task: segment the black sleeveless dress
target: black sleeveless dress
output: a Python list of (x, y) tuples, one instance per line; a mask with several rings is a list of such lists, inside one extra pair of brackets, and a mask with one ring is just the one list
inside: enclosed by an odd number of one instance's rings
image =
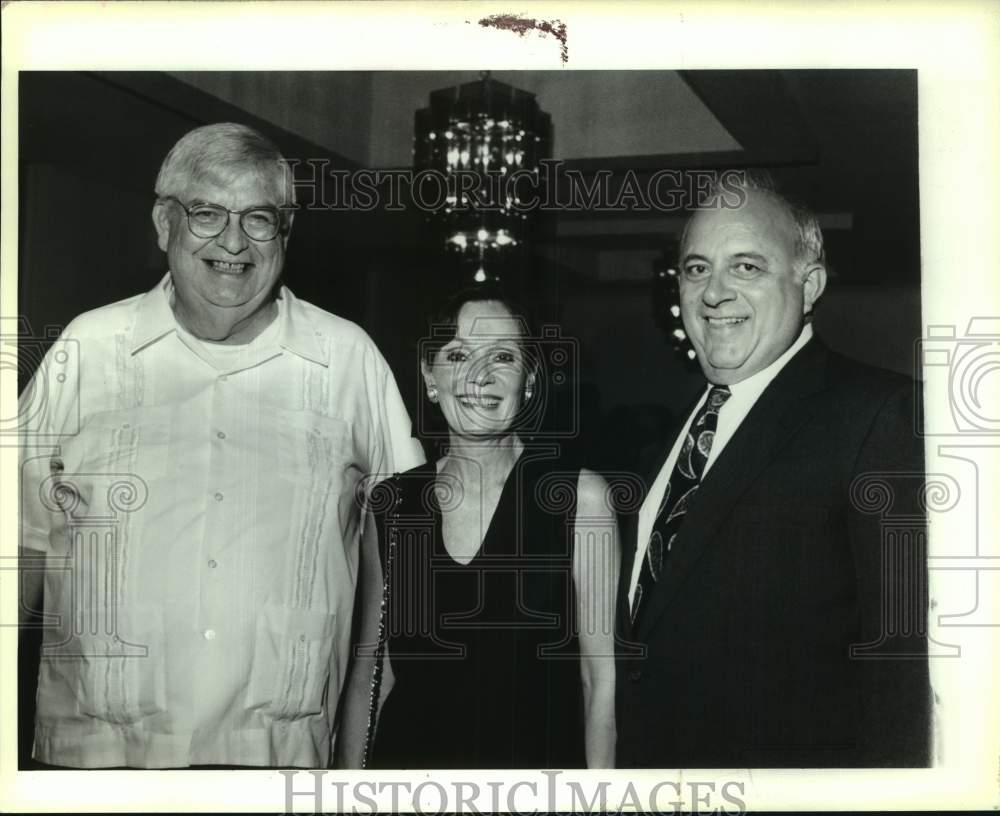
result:
[(571, 569), (578, 470), (560, 468), (551, 451), (524, 451), (508, 478), (481, 548), (469, 564), (461, 565), (448, 554), (442, 542), (441, 511), (461, 500), (461, 486), (437, 477), (433, 462), (398, 475), (377, 486), (373, 500), (386, 585), (381, 632), (391, 660), (395, 683), (385, 702), (368, 753), (368, 768), (421, 769), (480, 768), (585, 768), (582, 684), (576, 626), (576, 600)]

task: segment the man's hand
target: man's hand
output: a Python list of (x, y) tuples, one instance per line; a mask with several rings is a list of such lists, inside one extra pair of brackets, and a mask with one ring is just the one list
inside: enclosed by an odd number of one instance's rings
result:
[(42, 614), (44, 578), (45, 553), (22, 546), (19, 550), (19, 571), (20, 601), (18, 609), (18, 626), (22, 629)]

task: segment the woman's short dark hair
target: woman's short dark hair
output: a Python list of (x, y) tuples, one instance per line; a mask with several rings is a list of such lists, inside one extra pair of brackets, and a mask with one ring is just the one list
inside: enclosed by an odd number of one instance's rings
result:
[[(469, 303), (496, 302), (502, 305), (521, 326), (521, 339), (526, 341), (535, 336), (534, 321), (529, 311), (516, 300), (511, 297), (498, 285), (487, 283), (471, 287), (464, 288), (447, 296), (434, 312), (430, 321), (430, 334), (422, 345), (423, 359), (428, 365), (432, 364), (438, 351), (455, 337), (457, 331), (459, 314), (463, 306)], [(528, 355), (530, 372), (536, 367), (531, 361), (535, 355)]]

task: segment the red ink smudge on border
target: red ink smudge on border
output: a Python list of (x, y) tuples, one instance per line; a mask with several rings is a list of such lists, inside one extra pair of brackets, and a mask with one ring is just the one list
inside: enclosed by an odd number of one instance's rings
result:
[(560, 43), (560, 54), (563, 64), (568, 63), (567, 26), (559, 19), (545, 20), (540, 20), (532, 18), (527, 18), (517, 14), (496, 14), (479, 19), (478, 24), (485, 28), (494, 28), (511, 31), (523, 37), (527, 32), (533, 30), (555, 37)]

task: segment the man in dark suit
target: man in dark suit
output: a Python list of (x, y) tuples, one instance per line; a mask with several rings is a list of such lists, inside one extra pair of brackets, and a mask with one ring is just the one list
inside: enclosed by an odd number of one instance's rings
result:
[[(767, 187), (746, 186), (740, 207), (697, 210), (682, 237), (680, 283), (682, 317), (708, 385), (644, 474), (648, 490), (640, 511), (623, 519), (624, 542), (619, 601), (620, 640), (617, 711), (619, 767), (898, 767), (928, 765), (930, 696), (926, 651), (926, 553), (920, 492), (923, 481), (922, 443), (914, 429), (913, 381), (832, 354), (813, 333), (810, 315), (826, 284), (822, 236), (815, 217)], [(892, 526), (877, 512), (891, 505)]]

